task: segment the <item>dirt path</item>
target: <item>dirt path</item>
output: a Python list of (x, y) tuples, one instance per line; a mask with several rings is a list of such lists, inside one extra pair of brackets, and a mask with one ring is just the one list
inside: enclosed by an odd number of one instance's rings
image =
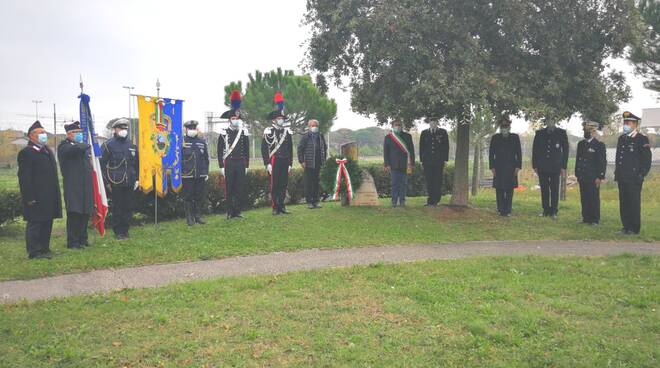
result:
[(130, 268), (102, 270), (37, 279), (0, 282), (0, 304), (14, 303), (23, 300), (31, 301), (132, 288), (158, 287), (178, 282), (232, 276), (280, 274), (295, 271), (320, 269), (379, 263), (398, 263), (425, 260), (445, 260), (469, 257), (538, 255), (545, 256), (604, 256), (626, 253), (660, 255), (660, 243), (587, 242), (571, 241), (500, 241), (496, 242), (475, 242), (456, 244), (410, 245), (317, 250), (305, 250), (288, 253), (281, 252), (264, 255), (237, 257), (215, 260), (144, 266)]

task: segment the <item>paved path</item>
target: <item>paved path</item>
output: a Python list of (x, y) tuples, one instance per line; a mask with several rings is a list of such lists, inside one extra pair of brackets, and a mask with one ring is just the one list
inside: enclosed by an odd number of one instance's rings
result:
[(132, 288), (158, 287), (173, 283), (194, 280), (246, 275), (258, 275), (281, 274), (287, 272), (379, 263), (397, 263), (424, 260), (443, 260), (483, 256), (517, 256), (530, 255), (553, 256), (604, 256), (624, 253), (660, 255), (660, 243), (585, 242), (573, 241), (502, 241), (498, 242), (475, 242), (456, 244), (415, 245), (351, 248), (345, 249), (305, 250), (288, 253), (281, 252), (264, 255), (237, 257), (214, 260), (145, 266), (131, 268), (102, 270), (37, 279), (0, 282), (0, 304), (14, 303), (21, 300), (33, 301), (54, 298)]

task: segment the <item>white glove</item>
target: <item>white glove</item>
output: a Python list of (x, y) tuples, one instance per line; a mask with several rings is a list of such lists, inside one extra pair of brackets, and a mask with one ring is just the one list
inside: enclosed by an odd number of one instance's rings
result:
[(267, 172), (271, 175), (272, 175), (272, 165), (270, 164), (268, 164), (266, 170), (267, 168)]
[(138, 189), (139, 183), (137, 180), (134, 184), (133, 191), (134, 189), (134, 191)]
[(288, 168), (288, 172), (289, 174), (292, 168), (292, 166), (289, 166)]
[(225, 170), (224, 168), (220, 168), (220, 172), (221, 176), (225, 176)]
[(205, 181), (208, 181), (209, 180), (209, 176), (206, 176), (205, 179)]
[(248, 170), (248, 168), (245, 169), (245, 173), (247, 176)]

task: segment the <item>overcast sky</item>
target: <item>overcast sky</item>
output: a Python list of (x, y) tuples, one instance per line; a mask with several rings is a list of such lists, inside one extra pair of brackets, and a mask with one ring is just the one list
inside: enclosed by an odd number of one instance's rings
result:
[[(161, 96), (187, 100), (184, 104), (184, 120), (194, 119), (203, 122), (206, 111), (221, 112), (227, 109), (223, 105), (223, 88), (230, 80), (247, 80), (247, 74), (256, 70), (266, 71), (279, 67), (300, 71), (307, 31), (301, 24), (305, 9), (305, 0), (270, 1), (245, 0), (241, 1), (162, 0), (118, 1), (62, 0), (58, 1), (35, 0), (3, 0), (0, 18), (0, 128), (26, 129), (35, 119), (35, 105), (31, 100), (41, 100), (38, 113), (51, 132), (53, 103), (57, 104), (58, 119), (78, 119), (79, 74), (83, 77), (86, 92), (91, 96), (92, 110), (97, 121), (104, 123), (113, 117), (128, 116), (128, 95), (123, 86), (133, 86), (138, 94), (155, 94), (156, 78), (161, 80)], [(333, 88), (330, 94), (338, 103), (338, 116), (333, 128), (359, 128), (375, 125), (374, 121), (353, 113), (350, 109), (350, 94)], [(654, 95), (642, 87), (642, 81), (629, 74), (629, 83), (633, 89), (633, 99), (620, 107), (641, 114), (641, 108), (660, 107)], [(624, 60), (613, 63), (618, 69), (631, 70)], [(514, 131), (526, 130), (525, 122), (515, 122)], [(579, 122), (571, 122), (569, 127), (578, 132)]]

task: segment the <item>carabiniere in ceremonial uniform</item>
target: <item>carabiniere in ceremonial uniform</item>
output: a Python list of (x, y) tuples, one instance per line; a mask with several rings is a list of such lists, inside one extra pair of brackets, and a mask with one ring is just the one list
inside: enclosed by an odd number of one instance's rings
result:
[(627, 235), (639, 234), (641, 226), (640, 214), (641, 210), (641, 194), (643, 182), (651, 167), (652, 155), (648, 138), (637, 130), (642, 120), (627, 110), (623, 115), (624, 124), (623, 133), (618, 140), (616, 154), (615, 179), (618, 183), (619, 195), (620, 214), (623, 227), (620, 232)]
[(286, 116), (283, 111), (283, 100), (281, 94), (278, 92), (275, 97), (275, 103), (279, 105), (278, 109), (269, 113), (268, 118), (274, 124), (264, 130), (261, 150), (263, 162), (270, 176), (270, 187), (273, 215), (285, 214), (289, 214), (285, 206), (285, 202), (288, 179), (288, 175), (291, 169), (293, 162), (293, 151), (292, 134), (289, 129), (284, 126), (286, 120)]
[(134, 193), (138, 186), (139, 161), (137, 148), (128, 138), (128, 129), (129, 123), (128, 119), (119, 119), (112, 126), (114, 132), (113, 137), (102, 145), (102, 155), (100, 159), (100, 163), (103, 175), (111, 200), (110, 206), (113, 222), (113, 230), (118, 240), (128, 239), (130, 223), (133, 212)]
[(204, 201), (205, 186), (208, 179), (209, 167), (209, 154), (206, 141), (200, 137), (197, 128), (199, 122), (192, 120), (185, 123), (186, 134), (183, 141), (182, 150), (182, 190), (181, 192), (184, 203), (184, 208), (188, 227), (196, 224), (206, 224), (202, 217), (202, 208)]
[(512, 212), (512, 200), (514, 193), (514, 189), (518, 187), (518, 173), (522, 167), (522, 156), (520, 139), (518, 135), (510, 132), (511, 121), (508, 116), (501, 119), (500, 123), (500, 132), (494, 135), (491, 139), (489, 149), (489, 167), (493, 174), (493, 186), (496, 190), (497, 211), (501, 216), (510, 217)]
[(241, 118), (240, 109), (241, 96), (239, 91), (233, 91), (231, 95), (231, 109), (223, 113), (221, 118), (229, 120), (229, 128), (221, 132), (218, 141), (217, 151), (218, 153), (218, 161), (221, 172), (225, 179), (225, 194), (227, 202), (227, 219), (238, 218), (243, 218), (241, 213), (244, 193), (246, 175), (249, 167), (249, 139), (247, 130), (242, 127), (243, 122)]

